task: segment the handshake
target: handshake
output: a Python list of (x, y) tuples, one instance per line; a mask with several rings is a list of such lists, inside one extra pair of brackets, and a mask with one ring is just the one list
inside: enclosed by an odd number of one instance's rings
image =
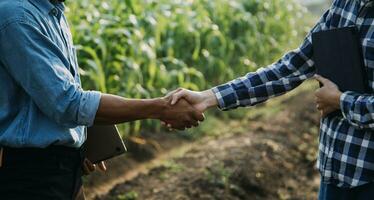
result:
[[(165, 125), (171, 129), (184, 130), (187, 128), (197, 127), (200, 122), (204, 120), (204, 113), (207, 109), (218, 105), (218, 102), (214, 93), (210, 90), (199, 92), (192, 91), (185, 89), (177, 89), (164, 97), (155, 99), (126, 99), (118, 96), (106, 94), (102, 94), (100, 105), (95, 120), (95, 124), (101, 124), (106, 125), (126, 122), (144, 119), (157, 119), (162, 121), (164, 125)], [(102, 162), (97, 165), (92, 163), (87, 158), (83, 164), (83, 170), (86, 175), (96, 170), (96, 166), (102, 171), (106, 171), (106, 166), (104, 162)]]
[(203, 121), (205, 117), (203, 113), (209, 108), (219, 105), (214, 93), (210, 90), (199, 92), (192, 91), (185, 89), (181, 88), (171, 92), (166, 96), (162, 99), (166, 102), (166, 106), (159, 116), (158, 119), (162, 121), (162, 124), (172, 129), (183, 130), (187, 128), (197, 127), (201, 121)]

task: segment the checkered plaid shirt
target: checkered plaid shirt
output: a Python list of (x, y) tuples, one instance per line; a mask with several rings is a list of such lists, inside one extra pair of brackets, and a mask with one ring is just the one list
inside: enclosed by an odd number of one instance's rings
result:
[[(265, 101), (272, 97), (281, 95), (297, 87), (305, 80), (312, 77), (315, 73), (311, 33), (335, 28), (355, 25), (359, 30), (370, 89), (374, 92), (374, 8), (372, 0), (335, 0), (333, 4), (316, 25), (300, 47), (284, 55), (278, 62), (225, 84), (212, 89), (219, 102), (219, 107), (223, 110), (227, 110), (245, 106), (251, 106)], [(356, 93), (349, 91), (341, 95), (341, 116), (329, 117), (321, 119), (319, 145), (319, 155), (317, 161), (317, 166), (325, 183), (331, 183), (339, 187), (352, 188), (374, 181), (374, 95)]]

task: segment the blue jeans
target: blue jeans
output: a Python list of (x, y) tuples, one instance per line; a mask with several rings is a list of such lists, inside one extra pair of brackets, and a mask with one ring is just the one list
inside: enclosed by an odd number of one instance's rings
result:
[(374, 183), (371, 183), (351, 189), (347, 188), (340, 188), (330, 184), (321, 183), (320, 188), (319, 195), (318, 199), (321, 200), (373, 200), (374, 198)]

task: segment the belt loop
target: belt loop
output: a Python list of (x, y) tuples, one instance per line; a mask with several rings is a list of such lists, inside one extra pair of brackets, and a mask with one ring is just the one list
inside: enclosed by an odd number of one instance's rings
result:
[(3, 147), (0, 147), (0, 169), (2, 167), (3, 161)]

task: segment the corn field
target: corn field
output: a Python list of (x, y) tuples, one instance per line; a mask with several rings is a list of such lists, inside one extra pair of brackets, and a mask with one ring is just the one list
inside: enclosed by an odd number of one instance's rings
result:
[[(306, 14), (306, 10), (292, 0), (81, 0), (67, 2), (67, 12), (77, 49), (83, 85), (85, 89), (93, 89), (133, 98), (150, 98), (164, 95), (169, 91), (178, 87), (183, 87), (195, 90), (202, 90), (240, 76), (272, 62), (288, 49), (295, 47), (295, 38), (305, 35), (305, 27), (296, 22)], [(121, 127), (125, 133), (137, 134), (141, 129), (154, 130), (158, 128), (158, 123), (153, 121), (145, 121), (126, 124)]]

